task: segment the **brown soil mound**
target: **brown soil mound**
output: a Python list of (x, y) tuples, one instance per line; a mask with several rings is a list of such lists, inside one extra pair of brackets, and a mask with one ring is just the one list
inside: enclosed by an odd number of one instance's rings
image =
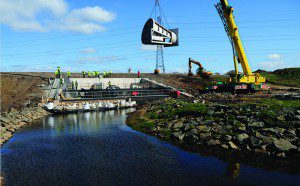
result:
[(47, 85), (48, 83), (47, 78), (28, 76), (24, 74), (16, 75), (18, 74), (8, 73), (2, 73), (0, 74), (1, 80), (1, 112), (9, 111), (12, 108), (19, 110), (24, 107), (29, 106), (37, 105), (37, 103), (41, 101), (42, 97), (42, 92), (41, 87), (37, 86), (43, 84)]

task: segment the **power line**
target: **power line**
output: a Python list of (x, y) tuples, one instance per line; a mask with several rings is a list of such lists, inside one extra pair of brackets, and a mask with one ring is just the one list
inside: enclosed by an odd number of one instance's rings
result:
[[(149, 55), (138, 56), (134, 56), (136, 55), (136, 52), (133, 56), (135, 57), (126, 57), (127, 56), (132, 56), (130, 55), (123, 55), (121, 56), (126, 56), (122, 58), (116, 59), (110, 59), (104, 60), (100, 59), (97, 61), (102, 63), (103, 62), (119, 61), (132, 59), (137, 58), (149, 57), (153, 57), (153, 54)], [(105, 56), (108, 57), (119, 57), (117, 56)], [(40, 63), (38, 63), (33, 64), (36, 65)], [(74, 60), (77, 61), (79, 60)], [(93, 62), (96, 63), (97, 63), (97, 62)], [(87, 59), (86, 61), (88, 61)]]
[[(83, 34), (71, 34), (73, 35), (61, 36), (53, 37), (43, 38), (31, 40), (24, 40), (13, 42), (6, 42), (6, 44), (14, 43), (23, 42), (39, 41), (42, 40), (56, 39), (67, 38), (71, 37), (84, 36), (89, 36), (91, 35)], [(122, 30), (127, 30), (133, 28), (139, 28), (142, 26), (134, 26), (130, 27), (125, 27), (117, 29), (109, 30), (106, 31), (111, 32)], [(100, 32), (103, 33), (105, 32)], [(98, 34), (100, 33), (95, 33)], [(128, 33), (127, 31), (126, 33)]]
[[(47, 40), (52, 39), (61, 39), (73, 37), (82, 36), (88, 36), (84, 34), (73, 34), (71, 35), (65, 36), (61, 36), (53, 37), (43, 38), (31, 40), (24, 40), (13, 42), (7, 42), (4, 44), (10, 44), (26, 42), (39, 41)], [(283, 19), (281, 20), (258, 20), (242, 21), (245, 22), (266, 22), (287, 21), (295, 21), (300, 20), (300, 19)], [(190, 25), (199, 24), (216, 23), (220, 23), (217, 21), (213, 21), (211, 22), (199, 22), (195, 23), (183, 22), (171, 22), (169, 23), (176, 24), (186, 24)], [(139, 26), (137, 26), (125, 27), (117, 29), (109, 30), (107, 31), (112, 32), (122, 30), (127, 30), (133, 28), (141, 28), (143, 25)], [(111, 36), (115, 36), (117, 34), (115, 34)], [(106, 36), (101, 36), (104, 37), (108, 37)], [(88, 39), (92, 39), (94, 38), (90, 38)], [(125, 34), (129, 32), (124, 33)], [(101, 37), (100, 35), (99, 37)]]
[[(296, 51), (300, 50), (300, 47), (299, 49), (295, 49), (294, 47), (294, 49), (290, 49), (289, 47), (289, 49), (285, 48), (280, 49), (276, 48), (277, 49), (251, 49), (247, 51)], [(231, 51), (231, 49), (221, 49), (223, 50), (219, 49), (214, 49), (214, 51), (219, 51), (217, 52), (222, 51)], [(193, 51), (189, 50), (188, 52), (199, 52), (197, 51)], [(181, 51), (184, 52), (186, 51)]]
[[(56, 50), (51, 51), (33, 52), (21, 53), (4, 55), (1, 57), (10, 57), (24, 55), (32, 54), (36, 54), (49, 53), (43, 55), (51, 55), (51, 53), (58, 53), (64, 51), (70, 51), (76, 49), (82, 49), (83, 47), (74, 47), (76, 48), (71, 48)], [(211, 40), (207, 41), (200, 40), (183, 40), (180, 42), (187, 42), (191, 43), (195, 42), (206, 43), (216, 43), (225, 42), (228, 40), (224, 39), (219, 39), (215, 40)], [(83, 48), (93, 48), (97, 46), (120, 45), (118, 44), (134, 42), (139, 42), (135, 40), (129, 40), (131, 41), (126, 41), (113, 43), (97, 45), (94, 45), (85, 47)], [(109, 49), (119, 48), (123, 47), (132, 46), (138, 46), (141, 44), (131, 44), (127, 45), (123, 45), (115, 47), (108, 47), (102, 48), (102, 50)], [(262, 39), (256, 40), (251, 39), (247, 39), (243, 41), (273, 41), (275, 40), (273, 39)], [(291, 41), (289, 40), (296, 41), (300, 38), (292, 38), (286, 39), (286, 38), (284, 39), (276, 39), (275, 41), (281, 41), (279, 40), (287, 41), (285, 40)], [(182, 37), (185, 38), (191, 39), (195, 38), (198, 39), (202, 37), (195, 37), (189, 36), (191, 37)], [(71, 51), (73, 52), (68, 52), (71, 53), (76, 53), (79, 51)]]
[[(289, 25), (283, 26), (277, 25), (279, 26), (269, 26), (251, 27), (239, 27), (242, 28), (259, 28), (268, 27), (272, 28), (281, 27), (290, 27), (294, 26), (299, 27), (300, 25)], [(1, 46), (4, 48), (11, 48), (29, 46), (37, 46), (46, 45), (50, 43), (41, 43), (39, 44), (21, 45), (15, 46), (11, 46), (5, 47)], [(102, 38), (111, 37), (121, 35), (125, 35), (129, 33), (127, 31), (126, 33), (122, 33), (118, 34), (103, 36), (99, 38)], [(94, 39), (98, 38), (96, 37), (92, 38), (85, 38), (74, 40), (72, 40), (71, 42), (78, 41), (93, 39)], [(204, 28), (192, 27), (184, 27), (187, 29), (202, 29)], [(203, 27), (206, 29), (214, 29), (217, 27)], [(188, 37), (181, 37), (184, 38), (197, 38), (195, 37), (190, 36)], [(265, 37), (263, 36), (246, 36), (249, 37)], [(69, 42), (71, 41), (63, 41), (59, 43), (64, 43)], [(297, 36), (295, 35), (282, 35), (283, 36)], [(132, 33), (136, 33), (140, 31), (136, 31), (134, 32), (129, 32)], [(278, 36), (282, 36), (280, 35), (278, 35)], [(109, 45), (111, 44), (106, 44)], [(204, 36), (203, 38), (205, 38)], [(206, 38), (208, 38), (207, 36)], [(214, 36), (213, 38), (215, 38)], [(56, 41), (55, 43), (57, 43)]]
[[(141, 31), (134, 31), (132, 32), (128, 32), (116, 34), (109, 35), (103, 36), (99, 36), (91, 38), (84, 38), (68, 41), (62, 41), (58, 43), (63, 43), (74, 42), (88, 40), (94, 40), (98, 38), (104, 38), (116, 36), (122, 35), (126, 35), (129, 33), (137, 33)], [(267, 25), (263, 26), (241, 26), (238, 28), (248, 28), (252, 29), (261, 28), (273, 28), (290, 27), (288, 28), (295, 27), (299, 27), (300, 25)], [(38, 46), (52, 44), (57, 44), (57, 42), (50, 42), (52, 43), (47, 43), (31, 44), (25, 45), (7, 46), (1, 46), (4, 48), (12, 48), (28, 46)], [(182, 29), (204, 29), (202, 28), (209, 29), (214, 29), (217, 27), (185, 27)]]
[[(10, 57), (17, 56), (24, 57), (19, 55), (37, 54), (41, 54), (43, 55), (37, 55), (38, 56), (43, 56), (48, 55), (48, 56), (52, 54), (50, 53), (58, 53), (64, 51), (72, 50), (77, 49), (82, 49), (82, 47), (78, 47), (76, 48), (66, 49), (50, 51), (45, 51), (37, 53), (38, 52), (22, 53), (6, 55), (3, 55), (3, 57)], [(131, 44), (127, 45), (121, 45), (114, 47), (110, 47), (104, 48), (101, 50), (105, 49), (109, 49), (120, 48), (130, 46), (137, 46), (140, 44)], [(79, 51), (72, 51), (74, 52), (70, 52), (73, 53), (79, 53)], [(118, 42), (120, 43), (113, 43), (115, 44), (119, 44), (123, 42)], [(49, 53), (47, 54), (42, 54), (43, 53)], [(88, 48), (92, 48), (90, 47), (85, 47)], [(33, 55), (33, 56), (37, 56), (35, 55)], [(93, 45), (96, 46), (98, 45)], [(102, 46), (104, 45), (99, 45)], [(28, 57), (27, 55), (26, 57)]]
[[(248, 28), (252, 29), (263, 28), (279, 28), (283, 27), (286, 28), (299, 27), (300, 25), (275, 25), (277, 26), (273, 25), (266, 25), (262, 26), (239, 26), (239, 28)], [(184, 27), (184, 29), (200, 29), (198, 30), (205, 29), (216, 29), (216, 27), (207, 27), (203, 26), (205, 27)]]
[[(122, 41), (111, 43), (93, 44), (95, 45), (84, 46), (69, 48), (64, 49), (54, 50), (54, 52), (59, 51), (65, 51), (77, 49), (90, 48), (92, 48), (102, 46), (109, 46), (116, 45), (124, 43), (137, 42), (137, 40), (128, 40), (126, 41)], [(46, 50), (45, 52), (47, 52)]]
[[(241, 21), (241, 23), (245, 23), (254, 22), (254, 23), (259, 22), (266, 22), (264, 23), (273, 22), (280, 22), (295, 21), (299, 21), (300, 19), (283, 19), (281, 20), (259, 20)], [(210, 22), (169, 22), (172, 24), (201, 24), (216, 23), (221, 23), (218, 21), (212, 21)]]
[[(228, 50), (228, 53), (199, 53), (201, 52), (197, 53), (179, 53), (181, 54), (177, 53), (167, 53), (169, 57), (171, 55), (174, 56), (179, 56), (183, 55), (184, 56), (199, 55), (204, 55), (217, 56), (232, 55), (232, 51), (230, 50)], [(258, 53), (254, 53), (250, 52), (253, 54), (263, 55), (268, 54), (272, 54), (272, 52)], [(282, 54), (291, 54), (289, 53), (279, 53)]]
[[(88, 40), (94, 40), (98, 38), (106, 38), (115, 36), (124, 35), (128, 35), (130, 33), (136, 33), (139, 31), (133, 31), (135, 32), (130, 32), (115, 34), (111, 35), (101, 36), (90, 38), (84, 38), (68, 41), (60, 41), (59, 43), (63, 43), (74, 42)], [(57, 42), (51, 42), (51, 43), (47, 43), (33, 44), (23, 45), (11, 46), (7, 46), (4, 48), (14, 48), (18, 47), (31, 46), (37, 46), (44, 45), (53, 44), (53, 43), (56, 44), (57, 44)]]
[[(275, 39), (277, 40), (271, 39), (258, 39), (254, 40), (250, 39), (243, 39), (243, 41), (253, 42), (256, 41), (298, 41), (300, 38), (290, 38), (288, 39)], [(205, 43), (210, 43), (221, 42), (225, 42), (228, 40), (224, 39), (219, 39), (217, 40), (211, 40), (207, 41), (203, 40), (181, 40), (181, 42), (187, 42), (192, 43), (196, 42), (199, 43), (197, 42), (202, 43), (200, 42)]]
[[(286, 14), (287, 12), (294, 13), (292, 12), (297, 13), (300, 11), (298, 10), (274, 10), (270, 11), (266, 11), (256, 12), (253, 11), (249, 12), (250, 11), (245, 12), (241, 12), (239, 11), (234, 13), (237, 15), (246, 15), (261, 14), (265, 14), (267, 13), (268, 15), (275, 14), (281, 14), (285, 12)], [(178, 18), (195, 17), (199, 16), (200, 17), (204, 17), (206, 18), (210, 16), (214, 16), (217, 15), (214, 11), (213, 13), (207, 14), (187, 14), (181, 15), (175, 14), (177, 15), (171, 15), (173, 14), (166, 15), (166, 17), (171, 18)], [(142, 22), (145, 20), (131, 19), (124, 19), (123, 22), (129, 22), (142, 21)], [(150, 15), (149, 17), (151, 17)]]
[[(265, 11), (251, 12), (253, 11), (249, 12), (235, 12), (235, 14), (240, 15), (247, 15), (252, 14), (250, 15), (257, 14), (264, 14), (268, 13), (268, 15), (271, 14), (275, 14), (280, 13), (280, 14), (284, 12), (294, 12), (298, 13), (300, 11), (298, 10), (274, 10), (270, 11)], [(170, 14), (172, 15), (168, 15), (168, 17), (194, 17), (198, 16), (201, 17), (205, 17), (213, 15), (214, 14), (193, 14), (187, 15), (189, 14), (183, 15), (174, 15)]]
[[(287, 37), (285, 36), (289, 37), (294, 36), (298, 36), (300, 35), (289, 34), (291, 35), (279, 34), (277, 35), (269, 35), (265, 36), (261, 35), (257, 36), (258, 35), (253, 36), (249, 35), (250, 36), (245, 36), (242, 38), (258, 38), (273, 37), (279, 37), (283, 36)], [(182, 36), (184, 37), (179, 37), (182, 38), (218, 38), (215, 36)], [(222, 38), (224, 38), (223, 36)]]
[[(252, 50), (246, 50), (249, 52), (257, 54), (270, 54), (274, 52), (272, 51), (300, 51), (300, 49), (254, 49)], [(208, 53), (201, 53), (201, 50), (197, 51), (187, 51), (190, 53), (187, 53), (183, 51), (180, 52), (180, 54), (176, 53), (168, 53), (166, 54), (173, 55), (189, 55), (187, 54), (196, 55), (226, 55), (229, 53), (216, 53), (212, 52)], [(22, 58), (30, 58), (35, 57), (44, 56), (47, 54), (44, 54), (40, 55), (25, 56), (25, 57), (22, 56), (11, 58), (12, 60)], [(213, 50), (216, 52), (223, 52), (221, 51), (227, 52), (225, 51), (231, 52), (231, 50), (229, 49), (227, 50)], [(131, 53), (134, 54), (151, 53), (151, 52), (154, 53), (154, 51), (146, 51), (148, 52), (136, 53)], [(280, 52), (280, 54), (289, 54), (291, 53), (286, 53)], [(271, 51), (269, 52), (260, 52), (262, 51)], [(121, 47), (123, 47), (122, 45)], [(72, 51), (71, 53), (73, 53)], [(127, 53), (126, 55), (128, 55)], [(120, 56), (119, 54), (118, 56)], [(196, 53), (193, 53), (194, 52)]]
[[(70, 49), (66, 49), (51, 51), (46, 51), (39, 53), (31, 53), (33, 52), (28, 53), (24, 53), (12, 54), (4, 56), (1, 57), (7, 57), (5, 58), (17, 56), (23, 57), (23, 55), (34, 54), (41, 54), (39, 55), (32, 55), (29, 57), (44, 56), (48, 56), (53, 54), (62, 52), (63, 51), (67, 51), (77, 49), (83, 49), (81, 48), (74, 48)], [(131, 44), (127, 45), (120, 45), (115, 47), (111, 47), (107, 48), (107, 46), (105, 49), (124, 48), (122, 47), (133, 46), (137, 46), (140, 44)], [(72, 52), (67, 52), (70, 53), (80, 53), (80, 51), (74, 51)], [(123, 43), (121, 42), (119, 43), (115, 43), (113, 44), (118, 44)], [(90, 47), (86, 47), (89, 48), (95, 48), (92, 46)], [(103, 49), (101, 50), (102, 52), (103, 50)], [(96, 46), (98, 45), (93, 45)], [(42, 54), (45, 53), (47, 54)], [(28, 57), (27, 55), (26, 57)]]

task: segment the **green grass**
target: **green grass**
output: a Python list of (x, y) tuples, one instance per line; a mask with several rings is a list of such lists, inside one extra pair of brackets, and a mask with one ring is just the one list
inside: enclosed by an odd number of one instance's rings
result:
[(229, 80), (229, 76), (223, 75), (216, 75), (212, 76), (212, 79), (218, 82), (228, 82)]
[[(299, 108), (300, 110), (300, 100), (280, 100), (273, 98), (262, 98), (259, 100), (248, 100), (247, 103), (228, 103), (227, 106), (237, 108), (249, 108), (249, 106), (264, 107), (271, 109), (269, 110), (274, 110), (276, 111), (281, 110), (284, 108), (291, 108), (289, 107), (295, 108)], [(249, 112), (245, 110), (244, 110), (240, 111), (241, 114), (245, 114)]]
[(262, 99), (261, 105), (264, 106), (266, 106), (273, 110), (280, 110), (284, 108), (294, 107), (295, 108), (300, 108), (300, 100), (285, 100), (269, 99)]
[[(148, 112), (148, 117), (151, 119), (174, 119), (176, 115), (177, 116), (179, 117), (188, 116), (198, 116), (207, 113), (207, 109), (205, 105), (200, 103), (191, 103), (184, 101), (180, 100), (166, 99), (162, 105), (156, 107), (155, 109)], [(161, 110), (163, 111), (159, 114), (156, 113), (157, 110)]]
[(257, 116), (260, 120), (266, 121), (270, 123), (274, 123), (272, 122), (276, 121), (277, 117), (277, 113), (273, 110), (264, 110), (260, 112)]
[(174, 110), (174, 114), (180, 116), (178, 117), (187, 116), (199, 116), (207, 113), (207, 109), (205, 105), (198, 103), (192, 103), (188, 104), (180, 108), (178, 108)]
[(138, 124), (132, 125), (132, 127), (133, 129), (138, 131), (147, 132), (152, 128), (155, 127), (155, 122), (151, 121), (141, 121), (141, 123), (136, 123)]
[(260, 73), (263, 76), (265, 76), (268, 82), (280, 85), (291, 86), (296, 87), (300, 87), (300, 68), (286, 68), (288, 69), (283, 69), (277, 70), (271, 73), (264, 72)]
[(165, 130), (161, 131), (161, 132), (164, 137), (164, 138), (169, 139), (170, 139), (172, 133), (171, 130)]

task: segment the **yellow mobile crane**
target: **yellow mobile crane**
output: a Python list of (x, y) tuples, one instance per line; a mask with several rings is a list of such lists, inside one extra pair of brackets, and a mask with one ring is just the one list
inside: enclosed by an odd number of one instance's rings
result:
[[(230, 6), (227, 0), (220, 0), (220, 2), (216, 4), (215, 5), (216, 8), (222, 21), (223, 25), (232, 46), (233, 56), (235, 71), (235, 76), (234, 81), (236, 84), (235, 89), (241, 89), (258, 90), (263, 89), (268, 86), (264, 84), (265, 80), (265, 78), (259, 75), (261, 74), (257, 73), (252, 72), (250, 67), (248, 61), (238, 30), (238, 28), (235, 22), (233, 13), (234, 9)], [(238, 63), (240, 63), (242, 67), (243, 71), (242, 75), (238, 74)], [(245, 84), (245, 86), (241, 86), (241, 84)], [(240, 88), (243, 87), (245, 88)]]

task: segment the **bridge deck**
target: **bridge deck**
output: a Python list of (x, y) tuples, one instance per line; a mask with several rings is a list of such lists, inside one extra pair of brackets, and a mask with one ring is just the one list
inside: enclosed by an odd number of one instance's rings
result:
[(106, 90), (108, 89), (100, 90), (64, 90), (63, 93), (67, 99), (68, 100), (98, 100), (115, 99), (119, 99), (130, 98), (134, 99), (141, 98), (151, 98), (155, 97), (159, 98), (168, 97), (170, 96), (172, 92), (172, 88), (154, 88), (150, 89), (122, 89)]

